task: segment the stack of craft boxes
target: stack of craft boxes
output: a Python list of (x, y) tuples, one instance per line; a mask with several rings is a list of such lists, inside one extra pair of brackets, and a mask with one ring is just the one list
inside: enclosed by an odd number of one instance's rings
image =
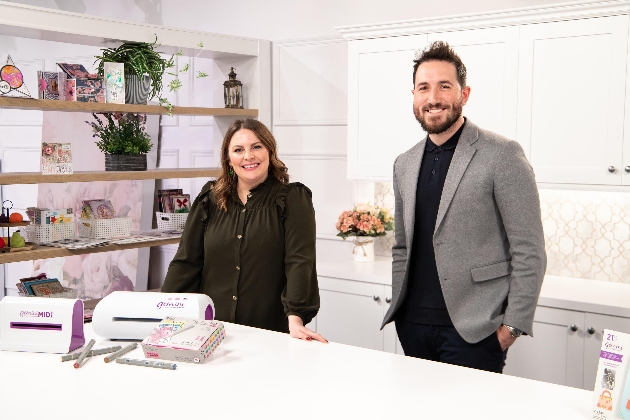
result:
[(64, 87), (64, 99), (70, 101), (93, 102), (105, 103), (105, 90), (103, 80), (97, 77), (96, 74), (90, 74), (82, 64), (56, 63), (65, 74), (66, 76)]

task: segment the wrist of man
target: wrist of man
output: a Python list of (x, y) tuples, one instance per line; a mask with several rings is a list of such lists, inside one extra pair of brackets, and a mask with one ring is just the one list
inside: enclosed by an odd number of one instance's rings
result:
[(504, 326), (512, 336), (512, 337), (516, 338), (520, 337), (523, 333), (523, 331), (517, 328), (504, 324), (502, 324), (503, 328)]

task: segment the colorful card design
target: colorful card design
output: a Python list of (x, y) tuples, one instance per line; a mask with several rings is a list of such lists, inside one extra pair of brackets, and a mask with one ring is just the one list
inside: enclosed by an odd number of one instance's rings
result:
[(183, 195), (182, 189), (165, 189), (163, 190), (157, 190), (158, 200), (158, 211), (166, 213), (174, 213), (174, 208), (173, 204), (172, 197), (176, 195), (179, 196)]
[(83, 65), (79, 64), (61, 63), (56, 64), (67, 74), (69, 78), (88, 78), (91, 76)]
[(190, 194), (184, 194), (182, 195), (176, 195), (172, 196), (172, 202), (174, 213), (188, 213), (190, 209)]
[(72, 160), (71, 143), (50, 143), (42, 142), (42, 153), (41, 168), (42, 174), (73, 174), (73, 169)]
[(33, 292), (32, 286), (40, 284), (57, 282), (58, 283), (59, 283), (58, 279), (54, 278), (50, 279), (47, 279), (35, 280), (22, 283), (26, 288), (28, 292), (28, 294), (33, 295), (34, 295), (34, 290)]
[(18, 67), (16, 67), (10, 55), (7, 58), (6, 64), (0, 68), (0, 96), (31, 97), (30, 93), (24, 82), (24, 75)]
[(59, 281), (53, 278), (54, 281), (42, 283), (34, 284), (31, 285), (31, 288), (35, 296), (48, 296), (53, 294), (64, 293), (65, 291), (63, 287)]
[(101, 79), (75, 79), (76, 85), (76, 93), (77, 101), (84, 102), (92, 102), (105, 103), (106, 101), (104, 84)]
[(110, 219), (115, 218), (115, 211), (112, 204), (110, 200), (87, 200), (83, 202), (88, 204), (92, 211), (94, 218), (99, 219)]
[(125, 93), (124, 64), (120, 63), (104, 62), (104, 78), (106, 90), (106, 102), (110, 103), (125, 104)]
[(38, 95), (39, 99), (56, 100), (62, 99), (59, 81), (59, 73), (57, 72), (38, 71)]
[(76, 90), (76, 79), (66, 79), (64, 85), (64, 100), (69, 101), (77, 101)]

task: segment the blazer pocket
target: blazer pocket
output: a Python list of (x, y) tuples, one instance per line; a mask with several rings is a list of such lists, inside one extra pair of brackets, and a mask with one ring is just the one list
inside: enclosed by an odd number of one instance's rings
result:
[(481, 282), (498, 278), (510, 275), (512, 270), (511, 264), (511, 260), (507, 260), (479, 267), (471, 268), (471, 273), (472, 277), (475, 282)]

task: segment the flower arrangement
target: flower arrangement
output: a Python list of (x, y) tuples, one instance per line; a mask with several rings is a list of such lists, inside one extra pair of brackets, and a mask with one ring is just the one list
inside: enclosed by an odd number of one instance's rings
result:
[(106, 120), (106, 124), (94, 113), (92, 113), (97, 122), (92, 122), (86, 121), (93, 129), (93, 137), (98, 137), (101, 139), (95, 143), (103, 153), (110, 154), (130, 155), (145, 154), (149, 152), (153, 145), (149, 136), (145, 130), (146, 115), (129, 113), (102, 113)]
[(341, 237), (345, 240), (348, 236), (368, 236), (373, 237), (386, 235), (386, 231), (394, 230), (394, 222), (392, 217), (387, 210), (377, 207), (364, 204), (357, 204), (352, 210), (342, 212), (337, 221), (336, 227), (339, 232), (337, 236)]

